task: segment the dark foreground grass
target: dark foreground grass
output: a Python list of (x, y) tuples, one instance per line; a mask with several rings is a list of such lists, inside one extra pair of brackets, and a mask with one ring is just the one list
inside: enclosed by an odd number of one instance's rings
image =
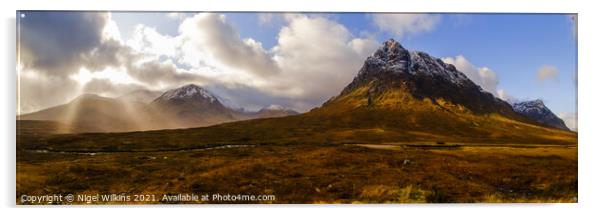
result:
[[(391, 203), (506, 202), (577, 202), (577, 147), (550, 146), (538, 148), (479, 147), (465, 147), (450, 149), (429, 149), (408, 147), (391, 149), (349, 145), (286, 145), (264, 145), (230, 148), (173, 152), (124, 152), (99, 154), (41, 153), (17, 148), (17, 205), (22, 195), (69, 194), (154, 194), (157, 199), (145, 203), (175, 203), (161, 200), (163, 194), (222, 194), (275, 195), (276, 200), (256, 202), (239, 201), (235, 202), (204, 201), (191, 203)], [(136, 202), (113, 202), (113, 204), (136, 204)], [(105, 202), (90, 202), (97, 205)], [(86, 202), (74, 202), (82, 205)]]

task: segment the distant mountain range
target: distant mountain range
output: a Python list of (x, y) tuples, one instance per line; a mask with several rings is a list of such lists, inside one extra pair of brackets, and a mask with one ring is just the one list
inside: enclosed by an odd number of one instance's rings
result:
[(181, 128), (208, 126), (228, 122), (258, 118), (279, 117), (298, 114), (297, 112), (277, 105), (268, 105), (256, 112), (246, 112), (224, 106), (216, 96), (202, 87), (193, 84), (189, 84), (176, 89), (172, 89), (163, 93), (146, 90), (137, 90), (116, 98), (109, 98), (91, 94), (84, 94), (66, 104), (23, 115), (18, 116), (18, 120), (32, 120), (55, 121), (70, 125), (74, 128), (79, 128), (79, 132), (113, 132)]
[[(93, 123), (100, 122), (104, 130), (142, 130), (207, 126), (224, 123), (218, 126), (197, 129), (193, 132), (187, 132), (191, 139), (236, 142), (240, 140), (268, 142), (272, 140), (276, 142), (361, 143), (434, 141), (441, 142), (516, 143), (575, 143), (576, 133), (568, 130), (562, 121), (546, 108), (542, 101), (530, 102), (512, 105), (485, 91), (453, 66), (424, 52), (408, 51), (393, 39), (384, 42), (373, 54), (368, 57), (354, 79), (336, 96), (308, 112), (301, 114), (281, 106), (269, 105), (256, 112), (245, 112), (224, 106), (217, 97), (210, 92), (196, 85), (188, 85), (165, 92), (147, 104), (140, 100), (124, 102), (125, 97), (118, 100), (94, 96), (90, 106), (77, 99), (67, 104), (18, 117), (24, 120), (50, 120)], [(144, 95), (153, 95), (150, 93), (134, 93)], [(229, 135), (217, 137), (216, 133)], [(132, 117), (123, 113), (135, 113)], [(132, 96), (127, 98), (145, 98)], [(117, 124), (122, 126), (108, 127)]]

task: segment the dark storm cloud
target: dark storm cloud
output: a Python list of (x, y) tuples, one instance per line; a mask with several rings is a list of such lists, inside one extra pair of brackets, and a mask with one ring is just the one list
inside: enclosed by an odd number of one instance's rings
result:
[(21, 63), (25, 69), (33, 69), (47, 74), (53, 76), (61, 76), (76, 73), (82, 65), (82, 59), (94, 49), (100, 46), (102, 42), (102, 32), (104, 27), (108, 20), (108, 14), (95, 12), (27, 12), (21, 12), (25, 16), (19, 20), (20, 34), (19, 34), (21, 54)]

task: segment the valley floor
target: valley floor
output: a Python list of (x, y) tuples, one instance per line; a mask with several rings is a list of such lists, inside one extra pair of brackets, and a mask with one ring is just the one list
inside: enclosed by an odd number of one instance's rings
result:
[[(17, 147), (17, 204), (39, 204), (30, 202), (20, 203), (23, 195), (69, 194), (80, 195), (115, 194), (133, 195), (152, 195), (141, 202), (117, 202), (95, 201), (53, 202), (57, 204), (86, 204), (195, 203), (384, 203), (509, 202), (577, 202), (577, 147), (564, 145), (454, 145), (447, 144), (439, 145), (365, 144), (349, 145), (287, 145), (227, 146), (173, 151), (127, 152), (61, 152), (26, 150)], [(235, 201), (213, 200), (214, 194), (249, 195), (271, 195), (272, 199), (259, 201), (239, 200)], [(189, 202), (185, 201), (163, 200), (164, 195), (199, 194), (201, 200)], [(202, 200), (203, 195), (209, 195), (209, 200)]]

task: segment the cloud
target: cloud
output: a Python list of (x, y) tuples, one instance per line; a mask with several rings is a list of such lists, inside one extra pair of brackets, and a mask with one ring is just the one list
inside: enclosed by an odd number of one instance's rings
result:
[(180, 69), (170, 60), (168, 60), (161, 62), (155, 59), (129, 64), (128, 63), (127, 70), (128, 74), (135, 79), (148, 85), (158, 85), (166, 87), (172, 87), (188, 83), (201, 83), (207, 81), (201, 75), (193, 73)]
[(519, 100), (506, 92), (506, 91), (502, 89), (498, 89), (496, 92), (497, 97), (505, 101), (506, 101), (511, 104), (514, 103), (519, 102)]
[[(180, 35), (172, 39), (182, 41), (176, 53), (180, 62), (195, 68), (205, 68), (197, 71), (203, 75), (207, 84), (220, 87), (213, 87), (230, 96), (223, 96), (244, 106), (252, 108), (260, 106), (267, 99), (274, 100), (283, 105), (292, 105), (299, 110), (307, 110), (320, 104), (330, 97), (337, 95), (342, 88), (352, 80), (366, 57), (378, 47), (379, 43), (371, 38), (354, 37), (344, 26), (323, 16), (313, 16), (301, 14), (284, 14), (277, 16), (285, 23), (279, 33), (276, 46), (266, 51), (259, 42), (249, 38), (241, 38), (239, 34), (223, 15), (213, 14), (199, 14), (184, 21), (180, 27)], [(235, 92), (246, 96), (242, 97), (236, 96)]]
[(503, 89), (498, 89), (499, 80), (496, 72), (487, 67), (479, 67), (475, 66), (467, 59), (463, 55), (459, 55), (455, 57), (445, 57), (441, 59), (448, 64), (453, 64), (456, 68), (458, 70), (462, 72), (471, 80), (476, 84), (480, 86), (484, 90), (511, 104), (519, 101), (518, 99), (508, 93)]
[(110, 14), (102, 12), (33, 12), (23, 12), (27, 15), (19, 20), (19, 40), (18, 65), (19, 89), (18, 113), (25, 113), (35, 111), (40, 109), (65, 103), (79, 94), (82, 88), (81, 84), (70, 77), (80, 72), (81, 67), (88, 67), (101, 70), (105, 65), (112, 65), (117, 64), (116, 55), (107, 55), (106, 52), (116, 53), (113, 42), (120, 37), (115, 31), (113, 23), (109, 22)]
[(337, 95), (342, 88), (352, 80), (368, 55), (378, 47), (378, 42), (369, 38), (356, 38), (342, 25), (326, 18), (317, 16), (313, 17), (302, 15), (292, 15), (287, 18), (289, 22), (279, 33), (277, 46), (273, 50), (276, 60), (281, 68), (282, 74), (269, 81), (264, 88), (270, 89), (272, 93), (305, 100), (309, 103), (318, 104), (332, 96)]
[(493, 94), (497, 94), (498, 93), (497, 89), (499, 82), (497, 75), (494, 71), (486, 67), (478, 67), (474, 66), (471, 62), (462, 55), (459, 55), (455, 57), (446, 57), (442, 59), (445, 63), (452, 64), (460, 71), (464, 73), (470, 79), (485, 90)]
[(564, 122), (567, 127), (571, 130), (574, 131), (578, 131), (578, 121), (577, 114), (575, 113), (560, 113), (559, 116)]
[(130, 47), (125, 46), (118, 41), (113, 39), (108, 39), (94, 48), (88, 53), (80, 58), (80, 67), (85, 67), (91, 71), (101, 71), (107, 67), (117, 67), (121, 65), (125, 62), (131, 61), (137, 58), (133, 52)]
[(213, 13), (202, 13), (194, 16), (183, 21), (179, 28), (180, 32), (184, 38), (185, 43), (189, 43), (197, 49), (209, 55), (205, 57), (212, 57), (214, 61), (221, 64), (221, 66), (240, 70), (260, 76), (267, 76), (276, 74), (280, 71), (275, 62), (267, 51), (263, 48), (261, 43), (250, 38), (242, 39), (237, 31), (232, 24), (228, 23), (225, 15)]
[(19, 43), (21, 64), (24, 70), (33, 70), (53, 76), (61, 76), (77, 72), (83, 63), (82, 58), (88, 54), (103, 42), (104, 28), (109, 18), (108, 13), (76, 12), (26, 12), (25, 18), (20, 19), (20, 26)]
[[(101, 17), (98, 22), (91, 22), (94, 18), (81, 20), (89, 29), (71, 29), (63, 34), (84, 31), (89, 43), (64, 50), (58, 57), (48, 57), (51, 53), (35, 53), (37, 49), (46, 49), (35, 45), (47, 42), (44, 37), (30, 38), (27, 50), (21, 56), (27, 64), (20, 64), (21, 89), (25, 89), (19, 102), (23, 109), (31, 111), (64, 103), (84, 92), (110, 96), (117, 96), (139, 88), (162, 90), (188, 83), (196, 83), (217, 91), (225, 98), (248, 108), (257, 108), (269, 104), (280, 104), (304, 111), (319, 105), (330, 97), (338, 94), (341, 89), (353, 79), (366, 57), (378, 47), (379, 43), (369, 36), (363, 37), (354, 36), (346, 27), (324, 16), (299, 14), (282, 14), (281, 19), (283, 26), (278, 35), (277, 45), (267, 51), (258, 41), (251, 38), (242, 38), (232, 24), (228, 22), (225, 15), (205, 13), (183, 19), (177, 36), (163, 35), (150, 26), (139, 25), (135, 28), (131, 40), (124, 42), (114, 21), (106, 13), (86, 12), (82, 17)], [(28, 35), (60, 34), (54, 32), (54, 28), (40, 28), (30, 25), (36, 31), (29, 31)], [(39, 59), (55, 60), (57, 65), (37, 63)], [(75, 19), (75, 17), (49, 16), (45, 18)], [(68, 43), (50, 37), (51, 42)], [(61, 23), (56, 20), (49, 23)], [(55, 51), (59, 48), (51, 46)]]
[(135, 26), (131, 37), (126, 43), (126, 45), (137, 52), (152, 55), (156, 55), (158, 56), (163, 55), (173, 57), (175, 57), (180, 41), (173, 37), (167, 35), (163, 35), (158, 32), (155, 28), (139, 24)]
[(555, 79), (556, 78), (558, 74), (558, 70), (555, 66), (549, 65), (543, 65), (538, 69), (537, 74), (538, 80), (543, 82), (544, 81), (551, 79)]
[(399, 37), (417, 34), (423, 32), (427, 32), (433, 30), (438, 23), (440, 19), (440, 17), (436, 15), (424, 14), (375, 14), (371, 16), (375, 25), (382, 31), (389, 32)]

